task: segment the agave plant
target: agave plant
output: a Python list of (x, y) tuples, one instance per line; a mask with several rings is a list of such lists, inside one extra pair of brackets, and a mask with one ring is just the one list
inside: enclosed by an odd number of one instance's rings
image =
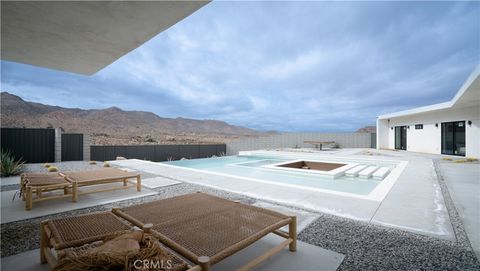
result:
[(13, 175), (17, 175), (21, 173), (23, 169), (24, 163), (21, 159), (15, 160), (15, 157), (10, 153), (12, 152), (8, 151), (0, 150), (0, 172), (1, 177), (7, 177)]

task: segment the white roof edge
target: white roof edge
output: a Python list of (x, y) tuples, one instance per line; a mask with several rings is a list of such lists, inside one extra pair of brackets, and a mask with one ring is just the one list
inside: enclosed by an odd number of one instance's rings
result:
[(480, 65), (477, 65), (476, 67), (466, 80), (453, 98), (449, 101), (426, 106), (419, 107), (411, 109), (381, 115), (376, 118), (380, 119), (384, 119), (403, 116), (426, 112), (428, 111), (432, 111), (444, 109), (451, 108), (465, 92), (472, 84), (476, 78), (480, 77)]

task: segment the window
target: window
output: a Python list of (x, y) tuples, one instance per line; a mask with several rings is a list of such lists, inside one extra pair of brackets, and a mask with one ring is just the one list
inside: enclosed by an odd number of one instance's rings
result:
[(415, 127), (415, 129), (423, 129), (423, 124), (416, 124)]

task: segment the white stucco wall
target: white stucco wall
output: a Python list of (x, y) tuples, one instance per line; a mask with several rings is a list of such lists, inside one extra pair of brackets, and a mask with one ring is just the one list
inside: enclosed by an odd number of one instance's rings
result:
[[(453, 108), (434, 111), (407, 116), (391, 118), (389, 123), (387, 119), (379, 119), (377, 122), (377, 148), (394, 149), (395, 145), (394, 137), (395, 130), (390, 127), (401, 126), (410, 126), (410, 129), (407, 129), (407, 150), (410, 151), (441, 154), (441, 122), (464, 121), (472, 121), (472, 125), (466, 124), (466, 156), (480, 158), (480, 106), (472, 106), (464, 108)], [(423, 124), (423, 129), (415, 130), (415, 124)], [(437, 122), (439, 127), (434, 127)]]

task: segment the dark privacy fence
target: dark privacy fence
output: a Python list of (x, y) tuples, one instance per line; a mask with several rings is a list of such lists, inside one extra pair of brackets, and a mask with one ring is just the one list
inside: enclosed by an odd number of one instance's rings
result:
[(178, 160), (182, 158), (186, 158), (190, 159), (197, 158), (203, 158), (210, 157), (214, 155), (224, 155), (226, 151), (226, 144), (213, 144), (209, 145), (197, 144), (192, 144), (190, 145), (140, 145), (118, 146), (90, 146), (91, 160), (100, 161), (111, 160), (115, 160), (118, 155), (130, 159), (136, 158), (137, 159), (148, 160), (156, 162), (171, 160)]
[(84, 142), (83, 140), (84, 135), (82, 134), (62, 134), (61, 137), (61, 143), (62, 141), (61, 150), (61, 160), (64, 161), (82, 161), (83, 159), (83, 146)]
[(55, 129), (18, 128), (1, 128), (1, 132), (0, 136), (1, 140), (1, 150), (9, 150), (14, 155), (16, 159), (21, 159), (28, 163), (33, 163), (54, 162), (55, 156)]

